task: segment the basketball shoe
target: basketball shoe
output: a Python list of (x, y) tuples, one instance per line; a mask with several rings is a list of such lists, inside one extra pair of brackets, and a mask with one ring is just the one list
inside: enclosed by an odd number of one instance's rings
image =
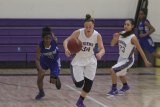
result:
[(55, 83), (57, 89), (59, 89), (57, 90), (61, 89), (61, 82), (59, 78), (60, 77), (57, 77), (56, 81), (56, 85)]
[(56, 88), (59, 90), (61, 87), (61, 82), (59, 78), (60, 77), (51, 76), (50, 79), (50, 83), (55, 84)]
[(83, 102), (82, 98), (79, 98), (76, 104), (77, 106), (78, 107), (86, 107), (83, 103)]
[(120, 89), (118, 94), (122, 95), (121, 94), (123, 95), (124, 94), (131, 88), (127, 85), (125, 85)]
[(39, 92), (37, 96), (36, 95), (35, 99), (38, 100), (42, 99), (43, 96), (44, 98), (45, 94), (44, 92)]
[(111, 88), (111, 90), (106, 94), (109, 96), (114, 96), (118, 94), (118, 92), (117, 88)]

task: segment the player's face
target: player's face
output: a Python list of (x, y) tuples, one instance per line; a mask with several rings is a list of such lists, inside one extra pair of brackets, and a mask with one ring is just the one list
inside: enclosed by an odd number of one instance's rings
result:
[(47, 35), (45, 36), (44, 36), (43, 40), (45, 45), (49, 46), (51, 42), (52, 38), (52, 36), (51, 35)]
[(126, 32), (127, 32), (132, 30), (134, 26), (134, 24), (133, 26), (129, 20), (127, 20), (126, 22), (125, 20), (124, 29)]
[(139, 19), (142, 20), (145, 18), (145, 15), (143, 11), (140, 11), (139, 14)]
[(85, 21), (84, 26), (86, 33), (92, 33), (94, 28), (94, 26), (93, 22), (89, 21), (91, 22), (86, 22)]

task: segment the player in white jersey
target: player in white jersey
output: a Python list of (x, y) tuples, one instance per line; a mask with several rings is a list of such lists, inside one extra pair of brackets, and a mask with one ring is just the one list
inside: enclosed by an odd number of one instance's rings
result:
[[(87, 13), (84, 24), (84, 28), (76, 30), (66, 39), (65, 38), (64, 45), (65, 53), (68, 58), (71, 54), (67, 47), (68, 41), (73, 38), (78, 38), (82, 43), (82, 47), (81, 51), (77, 53), (71, 63), (72, 67), (72, 76), (76, 87), (80, 88), (83, 87), (79, 98), (76, 104), (79, 107), (85, 107), (85, 104), (84, 106), (83, 101), (88, 93), (90, 92), (93, 82), (96, 73), (97, 65), (97, 59), (101, 59), (105, 52), (101, 35), (95, 30), (94, 29), (94, 19), (88, 14)], [(93, 50), (93, 47), (94, 49), (96, 43), (98, 43), (99, 52), (95, 54)]]
[[(112, 65), (111, 71), (112, 85), (111, 90), (106, 94), (108, 95), (112, 95), (121, 94), (129, 90), (129, 85), (127, 83), (125, 76), (128, 70), (134, 63), (134, 49), (136, 48), (142, 57), (144, 62), (146, 66), (151, 66), (151, 64), (147, 59), (141, 47), (135, 34), (133, 33), (134, 29), (134, 21), (132, 20), (126, 20), (124, 26), (124, 31), (120, 32), (121, 33), (116, 33), (113, 35), (113, 39), (111, 41), (111, 46), (115, 46), (118, 42), (119, 48), (119, 57), (117, 62), (118, 63), (113, 66)], [(123, 84), (123, 87), (118, 92), (117, 85), (117, 78), (118, 76)]]

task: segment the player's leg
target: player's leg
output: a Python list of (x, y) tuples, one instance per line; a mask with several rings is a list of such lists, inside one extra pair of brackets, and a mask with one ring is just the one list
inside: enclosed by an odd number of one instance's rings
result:
[(40, 63), (43, 70), (41, 70), (37, 69), (38, 73), (37, 82), (37, 84), (39, 91), (38, 95), (34, 98), (37, 100), (41, 100), (40, 99), (45, 96), (44, 90), (43, 87), (43, 81), (45, 74), (45, 70), (49, 69), (48, 68), (43, 62), (41, 59)]
[(39, 91), (38, 95), (34, 98), (37, 100), (41, 100), (40, 99), (45, 96), (45, 94), (43, 88), (43, 81), (45, 73), (43, 71), (39, 71), (38, 69), (38, 73), (37, 84)]
[(126, 75), (128, 71), (132, 66), (134, 62), (134, 60), (130, 59), (127, 61), (126, 62), (123, 66), (124, 66), (123, 69), (122, 68), (120, 72), (117, 72), (117, 77), (118, 75), (123, 85), (121, 89), (119, 90), (119, 94), (123, 94), (130, 89), (130, 88), (127, 82)]
[(132, 66), (134, 62), (134, 58), (130, 57), (132, 58), (126, 59), (120, 57), (118, 60), (117, 64), (114, 65), (111, 70), (112, 84), (111, 90), (106, 94), (109, 95), (114, 95), (118, 94), (117, 83), (117, 77), (121, 76), (125, 76), (127, 72), (127, 69), (131, 67)]
[(61, 82), (59, 76), (60, 72), (60, 68), (61, 64), (60, 63), (60, 59), (56, 62), (54, 62), (50, 64), (50, 83), (51, 83), (55, 84), (57, 89), (60, 89), (61, 87)]
[(120, 76), (120, 79), (123, 85), (121, 89), (119, 90), (119, 94), (122, 94), (130, 89), (130, 88), (128, 84), (125, 76)]
[(93, 80), (91, 80), (85, 77), (84, 82), (85, 80), (84, 85), (82, 89), (81, 93), (78, 100), (77, 101), (76, 105), (79, 107), (85, 107), (84, 103), (83, 102), (87, 95), (91, 90), (93, 82)]
[(160, 58), (160, 54), (156, 52), (155, 44), (154, 43), (152, 39), (153, 38), (148, 38), (145, 43), (145, 49), (151, 53), (154, 57)]
[(123, 85), (127, 84), (127, 81), (125, 76), (119, 76), (120, 79)]
[(82, 66), (78, 66), (76, 65), (72, 66), (71, 64), (71, 73), (72, 79), (74, 83), (77, 88), (81, 88), (84, 84), (84, 72), (83, 74), (84, 70), (84, 67)]
[[(84, 84), (84, 67), (82, 66), (73, 65), (73, 67), (71, 64), (71, 69), (72, 79), (74, 83), (77, 88), (81, 88)], [(78, 107), (85, 107), (85, 105), (83, 103), (84, 97), (80, 96), (76, 104)], [(83, 94), (85, 94), (84, 92)]]
[(61, 82), (59, 76), (50, 76), (50, 83), (55, 84), (55, 85), (58, 90), (61, 89)]
[(110, 73), (111, 71), (111, 77), (112, 83), (111, 90), (106, 94), (109, 95), (113, 95), (113, 96), (117, 94), (118, 94), (117, 83), (117, 76), (114, 70), (111, 68)]
[(119, 57), (117, 64), (116, 64), (113, 66), (112, 67), (110, 70), (111, 75), (112, 85), (110, 90), (107, 94), (107, 95), (112, 96), (116, 95), (117, 93), (118, 95), (117, 82), (117, 78), (116, 71), (118, 70), (114, 69), (119, 67), (124, 63), (122, 62), (121, 61), (121, 57)]
[(82, 89), (81, 93), (78, 100), (76, 104), (78, 107), (85, 107), (85, 105), (83, 103), (84, 100), (87, 95), (91, 90), (93, 83), (93, 81), (95, 77), (97, 67), (97, 63), (96, 60), (94, 64), (94, 61), (91, 65), (85, 66), (84, 73), (84, 78), (85, 76), (84, 81), (84, 85)]

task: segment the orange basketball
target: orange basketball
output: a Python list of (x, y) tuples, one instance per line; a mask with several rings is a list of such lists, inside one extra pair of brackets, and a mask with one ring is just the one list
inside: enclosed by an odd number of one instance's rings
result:
[(75, 53), (79, 52), (82, 48), (82, 42), (78, 39), (71, 39), (68, 41), (68, 45), (67, 46), (70, 52), (74, 54)]

